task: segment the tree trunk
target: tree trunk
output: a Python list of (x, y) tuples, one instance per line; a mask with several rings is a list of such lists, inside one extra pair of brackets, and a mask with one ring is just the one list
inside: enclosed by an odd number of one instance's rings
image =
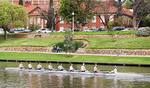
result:
[(6, 41), (7, 37), (7, 32), (5, 28), (4, 30), (4, 38)]
[(51, 31), (55, 23), (53, 23), (54, 21), (53, 22), (54, 14), (53, 1), (54, 0), (50, 0), (49, 3), (48, 14), (47, 25), (47, 29), (48, 27)]
[(54, 12), (53, 8), (50, 8), (48, 12), (48, 17), (47, 24), (47, 28), (52, 29), (53, 27), (53, 19), (54, 15), (53, 10)]
[(19, 0), (19, 5), (23, 5), (23, 0)]
[(135, 30), (137, 30), (139, 26), (139, 19), (138, 21), (136, 17), (133, 17), (133, 26)]

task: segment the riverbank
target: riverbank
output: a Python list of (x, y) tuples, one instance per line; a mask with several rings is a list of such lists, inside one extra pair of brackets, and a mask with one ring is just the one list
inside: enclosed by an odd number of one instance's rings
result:
[(104, 56), (88, 55), (81, 55), (65, 54), (56, 54), (40, 53), (30, 53), (14, 52), (0, 52), (0, 60), (11, 60), (18, 61), (16, 60), (27, 61), (42, 61), (49, 62), (47, 61), (52, 62), (66, 62), (71, 63), (69, 62), (83, 63), (81, 62), (90, 63), (98, 63), (115, 64), (113, 65), (118, 64), (119, 66), (119, 64), (123, 65), (130, 64), (137, 64), (138, 66), (146, 64), (144, 65), (150, 65), (150, 57), (143, 57), (131, 56), (133, 57), (127, 56)]

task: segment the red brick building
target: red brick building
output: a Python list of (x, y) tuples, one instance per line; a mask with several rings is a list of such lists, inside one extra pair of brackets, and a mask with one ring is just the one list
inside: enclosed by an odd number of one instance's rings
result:
[[(27, 27), (29, 27), (29, 25), (34, 24), (42, 26), (40, 27), (42, 28), (46, 27), (46, 25), (47, 21), (44, 19), (43, 18), (41, 15), (41, 11), (45, 13), (47, 13), (48, 9), (49, 0), (24, 0), (24, 5), (23, 5), (26, 9), (28, 13), (28, 18)], [(82, 28), (85, 29), (89, 28), (92, 29), (103, 28), (104, 26), (101, 21), (98, 17), (98, 16), (95, 15), (88, 23), (89, 24), (87, 24)], [(109, 12), (107, 13), (103, 13), (106, 14), (115, 13), (117, 10), (118, 9), (114, 7), (112, 3), (115, 1), (113, 0), (101, 0), (102, 2), (106, 4), (107, 1)], [(56, 24), (56, 29), (57, 31), (62, 30), (64, 30), (71, 27), (72, 26), (65, 21), (60, 21), (60, 22)], [(52, 0), (54, 1), (53, 5), (55, 13), (56, 12), (58, 12), (60, 5), (60, 0)], [(130, 10), (123, 9), (123, 11), (125, 14), (132, 15), (132, 12), (128, 11)], [(18, 4), (19, 2), (19, 0), (10, 0), (11, 3)], [(99, 7), (98, 7), (94, 9), (96, 10), (94, 11), (98, 11), (101, 12), (101, 8)], [(59, 16), (57, 17), (56, 17), (55, 21), (57, 21), (61, 20), (61, 17)], [(114, 15), (111, 15), (110, 20), (113, 20), (114, 19)], [(104, 19), (103, 15), (101, 15), (102, 17), (102, 19)], [(98, 1), (100, 0), (96, 0)]]

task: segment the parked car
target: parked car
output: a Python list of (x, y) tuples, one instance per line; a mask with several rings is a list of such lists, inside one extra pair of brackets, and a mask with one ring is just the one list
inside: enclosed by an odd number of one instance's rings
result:
[(24, 33), (31, 32), (31, 30), (30, 29), (22, 28), (12, 28), (14, 29), (10, 29), (9, 32), (12, 33)]
[[(1, 27), (0, 30), (0, 34), (4, 34), (4, 31)], [(10, 33), (8, 31), (5, 32)]]
[(43, 29), (36, 30), (36, 32), (41, 33), (48, 33), (53, 32), (47, 28), (41, 28)]
[(126, 31), (133, 30), (133, 28), (126, 28), (123, 30), (121, 31)]
[(27, 32), (31, 32), (33, 31), (29, 29), (25, 29), (24, 32), (29, 33)]
[(3, 34), (4, 32), (2, 28), (0, 28), (0, 34)]
[(60, 30), (57, 32), (66, 32), (64, 30)]
[(116, 26), (118, 27), (112, 27), (114, 28), (112, 30), (116, 31), (120, 31), (125, 29), (125, 27), (123, 26)]
[(89, 29), (85, 29), (85, 30), (82, 31), (84, 32), (91, 32), (93, 31)]

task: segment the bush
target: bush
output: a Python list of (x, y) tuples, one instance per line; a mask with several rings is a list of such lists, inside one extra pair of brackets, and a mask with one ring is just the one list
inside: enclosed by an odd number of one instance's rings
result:
[[(58, 43), (53, 47), (56, 48), (56, 49), (53, 50), (53, 51), (56, 51), (59, 52), (58, 49), (60, 49), (60, 51), (64, 51), (64, 52), (72, 52), (72, 53), (75, 52), (78, 48), (82, 47), (83, 44), (82, 42), (78, 42), (78, 41), (76, 41), (73, 39), (73, 34), (72, 34), (72, 31), (68, 29), (67, 31), (65, 31), (65, 35), (64, 35), (64, 42), (60, 42), (60, 43)], [(57, 47), (57, 48), (56, 47)]]
[(145, 37), (150, 36), (150, 27), (143, 27), (139, 28), (136, 34), (136, 36), (142, 37), (141, 36)]
[(114, 21), (110, 21), (108, 25), (111, 30), (112, 28), (117, 26), (121, 26), (121, 24), (119, 24), (119, 23)]
[(66, 42), (61, 42), (56, 44), (55, 46), (59, 47), (59, 49), (60, 47), (62, 51), (67, 52), (76, 52), (74, 51), (79, 50), (77, 49), (83, 46), (83, 43), (82, 42), (74, 41), (73, 41), (71, 46), (70, 46), (66, 48), (65, 43)]
[(146, 26), (150, 27), (150, 14), (148, 15), (142, 19), (142, 21), (140, 23), (140, 27), (148, 27)]
[(34, 31), (39, 29), (41, 27), (39, 25), (31, 24), (29, 27), (30, 30)]

